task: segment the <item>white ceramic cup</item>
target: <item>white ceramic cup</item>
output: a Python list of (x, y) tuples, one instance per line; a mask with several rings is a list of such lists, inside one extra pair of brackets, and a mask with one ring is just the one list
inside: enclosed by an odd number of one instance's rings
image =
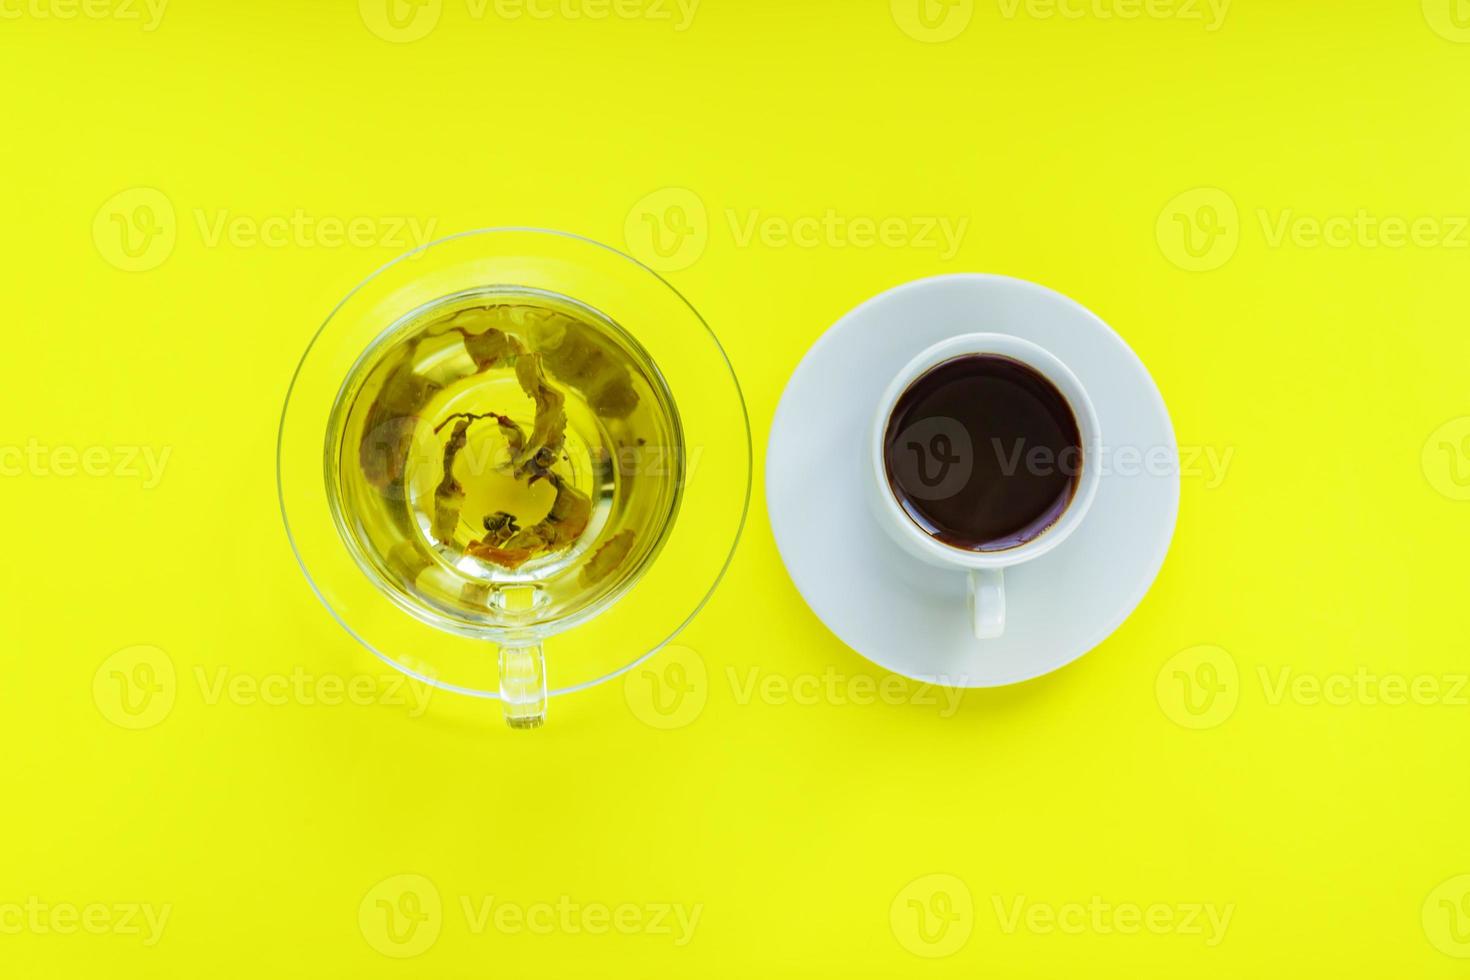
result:
[[(1100, 428), (1092, 402), (1075, 374), (1055, 356), (1034, 343), (1001, 333), (976, 333), (951, 337), (921, 352), (898, 372), (882, 395), (870, 429), (868, 495), (873, 513), (890, 537), (906, 552), (926, 563), (968, 573), (969, 606), (975, 637), (983, 639), (1001, 636), (1005, 627), (1004, 569), (1040, 557), (1060, 545), (1083, 522), (1100, 483), (1102, 446)], [(902, 508), (889, 485), (883, 447), (889, 421), (898, 401), (914, 382), (935, 367), (956, 357), (979, 354), (999, 355), (1021, 362), (1051, 382), (1066, 399), (1078, 424), (1081, 446), (1079, 481), (1069, 504), (1055, 521), (1030, 540), (1009, 549), (979, 552), (950, 545), (930, 535)], [(956, 493), (969, 477), (968, 465), (959, 473), (959, 485), (947, 489)], [(992, 447), (966, 446), (960, 452), (990, 451)], [(969, 435), (961, 430), (951, 434), (969, 443)]]

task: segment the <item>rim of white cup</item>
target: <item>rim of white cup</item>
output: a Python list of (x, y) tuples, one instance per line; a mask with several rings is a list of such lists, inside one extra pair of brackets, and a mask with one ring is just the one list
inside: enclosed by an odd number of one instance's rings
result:
[[(1002, 568), (1038, 558), (1060, 545), (1082, 522), (1095, 497), (1101, 477), (1102, 436), (1095, 409), (1080, 380), (1058, 357), (1036, 343), (1002, 332), (977, 332), (947, 338), (921, 351), (897, 372), (880, 399), (869, 437), (870, 477), (877, 485), (876, 499), (891, 532), (897, 530), (908, 548), (931, 563), (966, 569)], [(1082, 451), (1081, 470), (1074, 496), (1059, 518), (1030, 541), (1002, 550), (980, 552), (949, 545), (930, 535), (900, 506), (888, 482), (884, 454), (884, 444), (888, 422), (899, 399), (917, 379), (935, 367), (958, 356), (989, 354), (1012, 358), (1038, 372), (1062, 393), (1078, 424)]]

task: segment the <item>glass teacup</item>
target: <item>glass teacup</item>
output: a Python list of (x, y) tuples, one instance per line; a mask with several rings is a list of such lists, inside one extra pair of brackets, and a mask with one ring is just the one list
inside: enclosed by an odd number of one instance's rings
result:
[[(655, 274), (615, 251), (574, 236), (508, 228), (436, 242), (375, 274), (340, 305), (303, 358), (283, 415), (280, 460), (283, 513), (303, 569), (338, 620), (378, 655), (429, 684), (503, 701), (508, 722), (531, 728), (544, 720), (546, 697), (612, 677), (665, 644), (703, 603), (728, 561), (749, 500), (749, 434), (739, 388), (718, 344), (689, 305)], [(557, 636), (549, 668), (541, 643)]]

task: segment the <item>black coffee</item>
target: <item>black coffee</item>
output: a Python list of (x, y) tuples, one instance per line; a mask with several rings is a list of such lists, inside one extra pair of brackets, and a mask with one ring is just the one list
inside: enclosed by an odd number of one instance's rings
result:
[(920, 528), (946, 544), (969, 551), (990, 552), (1015, 547), (1035, 539), (1062, 515), (1076, 491), (1083, 463), (1079, 425), (1065, 397), (1050, 381), (1019, 361), (999, 355), (963, 355), (938, 364), (912, 383), (899, 399), (889, 419), (884, 440), (884, 457), (888, 480), (896, 499)]

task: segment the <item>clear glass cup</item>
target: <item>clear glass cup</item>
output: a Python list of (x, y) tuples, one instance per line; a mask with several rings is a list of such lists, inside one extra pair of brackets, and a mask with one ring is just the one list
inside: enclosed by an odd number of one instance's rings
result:
[[(544, 721), (548, 696), (569, 693), (618, 676), (667, 644), (704, 604), (727, 566), (747, 514), (751, 481), (749, 422), (738, 383), (719, 342), (689, 303), (657, 274), (614, 249), (568, 233), (508, 227), (470, 232), (437, 241), (401, 257), (371, 275), (340, 303), (309, 345), (295, 373), (283, 412), (278, 443), (278, 488), (288, 537), (310, 585), (340, 624), (377, 656), (401, 671), (440, 689), (500, 701), (512, 727), (535, 727)], [(393, 585), (355, 534), (337, 478), (348, 423), (343, 408), (348, 383), (364, 356), (419, 313), (460, 295), (541, 294), (574, 304), (624, 332), (653, 366), (677, 414), (678, 445), (668, 464), (674, 503), (659, 529), (659, 541), (623, 579), (572, 614), (543, 621), (491, 608), (476, 616), (455, 615)]]

